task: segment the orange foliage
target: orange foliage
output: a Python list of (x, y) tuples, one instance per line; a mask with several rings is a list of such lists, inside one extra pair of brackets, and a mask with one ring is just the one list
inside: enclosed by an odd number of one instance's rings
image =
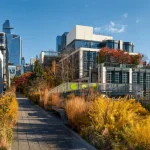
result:
[(141, 61), (144, 56), (140, 54), (135, 55), (131, 55), (128, 53), (122, 50), (116, 49), (118, 50), (114, 49), (110, 49), (106, 47), (102, 49), (101, 49), (99, 53), (99, 63), (108, 62), (113, 62), (121, 64), (133, 64), (137, 65), (140, 64)]

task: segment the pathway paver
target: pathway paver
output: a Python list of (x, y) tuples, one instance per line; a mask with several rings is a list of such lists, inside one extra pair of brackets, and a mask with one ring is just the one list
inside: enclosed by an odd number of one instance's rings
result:
[(19, 105), (18, 116), (19, 116), (17, 125), (16, 126), (14, 130), (14, 138), (12, 146), (12, 150), (95, 150), (95, 148), (94, 148), (82, 139), (75, 133), (64, 125), (61, 119), (57, 118), (54, 114), (55, 113), (48, 113), (44, 111), (44, 110), (37, 106), (32, 104), (30, 100), (19, 94), (17, 94), (17, 98)]

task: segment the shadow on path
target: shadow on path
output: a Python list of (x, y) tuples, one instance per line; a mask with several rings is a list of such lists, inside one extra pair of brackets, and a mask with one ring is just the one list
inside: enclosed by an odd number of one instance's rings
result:
[(79, 136), (71, 130), (64, 125), (63, 124), (60, 118), (56, 117), (54, 113), (50, 112), (50, 113), (45, 112), (44, 110), (37, 106), (32, 104), (28, 98), (26, 98), (22, 95), (21, 94), (17, 94), (17, 100), (19, 105), (18, 116), (18, 122), (14, 130), (14, 138), (12, 146), (12, 150), (64, 150), (92, 150), (96, 149), (94, 148), (86, 142)]

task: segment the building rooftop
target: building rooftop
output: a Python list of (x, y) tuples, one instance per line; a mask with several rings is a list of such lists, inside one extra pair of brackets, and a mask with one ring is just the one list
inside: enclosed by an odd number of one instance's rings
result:
[(113, 38), (114, 37), (110, 36), (95, 34), (94, 32), (94, 28), (89, 26), (76, 25), (67, 35), (67, 38), (66, 45), (70, 44), (72, 41), (76, 39), (81, 40), (95, 41), (99, 42), (105, 40), (112, 40)]

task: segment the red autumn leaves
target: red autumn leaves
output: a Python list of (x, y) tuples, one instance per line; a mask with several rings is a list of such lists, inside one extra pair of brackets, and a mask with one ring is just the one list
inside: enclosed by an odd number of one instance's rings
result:
[(17, 86), (21, 84), (23, 84), (27, 82), (30, 77), (30, 76), (34, 73), (28, 72), (21, 75), (22, 76), (16, 77), (14, 78), (13, 83), (14, 84)]
[(100, 63), (109, 62), (113, 63), (126, 64), (132, 64), (139, 65), (141, 63), (142, 59), (144, 56), (140, 54), (130, 54), (122, 50), (110, 49), (106, 47), (100, 50), (98, 58), (99, 62)]

